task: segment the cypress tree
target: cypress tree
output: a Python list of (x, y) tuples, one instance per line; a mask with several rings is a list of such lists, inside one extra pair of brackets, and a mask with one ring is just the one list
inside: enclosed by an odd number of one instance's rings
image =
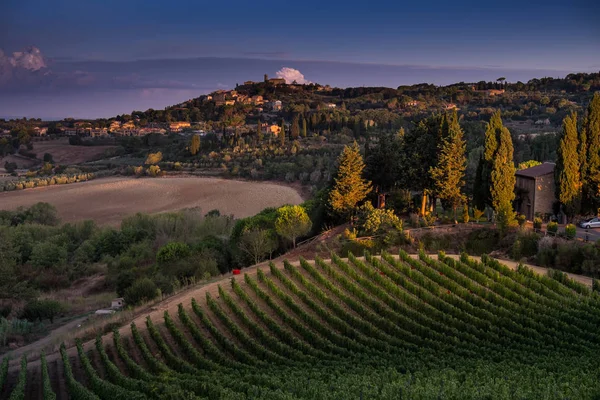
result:
[(282, 147), (285, 146), (285, 137), (286, 133), (285, 132), (285, 122), (282, 118), (281, 124), (280, 135), (280, 142)]
[(429, 171), (433, 182), (433, 189), (435, 196), (445, 201), (451, 205), (456, 221), (456, 211), (457, 207), (465, 202), (465, 197), (462, 191), (465, 183), (466, 157), (466, 143), (464, 139), (464, 134), (459, 124), (456, 112), (443, 117), (438, 148), (438, 156), (436, 165), (432, 166)]
[(563, 119), (563, 130), (562, 135), (557, 153), (557, 161), (555, 169), (556, 196), (563, 206), (563, 210), (570, 219), (579, 212), (581, 195), (581, 186), (578, 147), (577, 116), (575, 112)]
[(307, 136), (307, 123), (306, 118), (303, 118), (302, 121), (302, 137), (306, 138)]
[(485, 185), (483, 174), (483, 170), (486, 162), (483, 154), (481, 154), (476, 171), (473, 192), (473, 206), (479, 210), (483, 211), (486, 207), (487, 193), (489, 190)]
[(262, 129), (262, 124), (260, 119), (258, 119), (257, 124), (257, 139), (259, 143), (261, 142), (263, 138)]
[(363, 178), (363, 172), (365, 165), (358, 145), (355, 141), (352, 146), (346, 146), (338, 159), (338, 169), (334, 180), (334, 184), (329, 196), (329, 204), (332, 210), (335, 214), (345, 218), (349, 218), (359, 203), (363, 201), (372, 190), (371, 183)]
[(600, 93), (596, 92), (588, 107), (587, 113), (584, 124), (585, 133), (587, 142), (586, 157), (584, 189), (585, 197), (585, 211), (592, 213), (597, 214), (600, 207)]
[(299, 118), (300, 117), (296, 114), (293, 118), (292, 122), (291, 131), (290, 131), (292, 140), (293, 139), (297, 139), (298, 138), (300, 134)]
[(497, 214), (497, 224), (501, 231), (505, 231), (515, 221), (515, 215), (512, 204), (515, 197), (514, 189), (516, 181), (515, 174), (516, 170), (513, 160), (513, 147), (511, 135), (507, 128), (502, 127), (499, 137), (498, 144), (498, 148), (494, 156), (490, 177), (491, 181), (490, 191), (492, 199), (492, 205)]
[(496, 111), (492, 116), (486, 128), (485, 137), (484, 154), (483, 152), (484, 162), (482, 168), (482, 178), (479, 184), (480, 184), (479, 190), (481, 190), (485, 198), (485, 204), (492, 207), (492, 197), (490, 189), (491, 185), (491, 173), (493, 169), (493, 161), (499, 145), (499, 137), (503, 127), (500, 111)]
[(191, 155), (195, 155), (199, 152), (200, 148), (200, 138), (198, 135), (194, 135), (192, 138), (190, 146), (190, 151)]

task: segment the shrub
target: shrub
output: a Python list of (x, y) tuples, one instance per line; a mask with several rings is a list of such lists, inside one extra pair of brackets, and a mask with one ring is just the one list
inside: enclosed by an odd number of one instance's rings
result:
[(52, 324), (55, 317), (64, 311), (64, 307), (58, 301), (50, 300), (34, 300), (27, 303), (21, 313), (21, 318), (23, 318), (33, 322), (37, 320), (41, 321), (45, 319), (49, 319)]
[(485, 212), (484, 210), (479, 210), (479, 209), (475, 207), (473, 210), (473, 215), (476, 222), (479, 223)]
[(512, 259), (519, 260), (523, 257), (531, 257), (537, 254), (538, 250), (538, 246), (539, 236), (532, 232), (525, 232), (519, 234), (511, 247), (510, 254)]
[(594, 291), (600, 293), (600, 281), (597, 279), (593, 279), (592, 282), (592, 291)]
[(132, 286), (125, 290), (124, 297), (125, 303), (128, 305), (137, 305), (154, 299), (160, 296), (160, 291), (157, 286), (153, 281), (148, 278), (140, 278), (133, 283)]
[(53, 156), (49, 153), (45, 153), (43, 156), (43, 161), (46, 163), (53, 163)]
[(465, 249), (468, 254), (475, 255), (479, 255), (489, 253), (495, 249), (497, 245), (499, 238), (498, 230), (493, 229), (485, 228), (483, 229), (479, 229), (469, 233), (467, 240), (465, 244)]
[(576, 226), (572, 224), (569, 224), (565, 226), (565, 235), (567, 238), (568, 239), (574, 239), (576, 236), (577, 231)]
[(68, 253), (66, 248), (62, 246), (59, 246), (54, 243), (48, 241), (44, 242), (38, 243), (33, 247), (30, 258), (30, 262), (34, 267), (43, 268), (48, 268), (53, 266), (65, 264), (67, 260)]
[(548, 233), (555, 234), (558, 232), (558, 223), (554, 221), (552, 221), (547, 224), (547, 229)]
[(359, 208), (358, 215), (358, 225), (361, 231), (368, 235), (373, 235), (391, 230), (402, 231), (402, 221), (396, 216), (392, 210), (386, 209), (375, 209), (369, 201)]
[(9, 173), (13, 173), (18, 167), (16, 163), (14, 162), (10, 162), (6, 161), (4, 165), (4, 169)]
[(526, 221), (526, 216), (523, 214), (519, 214), (517, 217), (518, 226), (522, 228), (525, 225)]
[(542, 228), (542, 224), (543, 222), (541, 218), (539, 217), (535, 217), (533, 223), (533, 225), (534, 229), (539, 230), (543, 229)]
[(170, 242), (159, 249), (157, 253), (156, 259), (158, 263), (164, 264), (169, 263), (183, 259), (190, 256), (191, 252), (190, 248), (187, 244), (179, 242)]
[(469, 210), (468, 206), (466, 204), (463, 208), (463, 216), (462, 214), (463, 219), (463, 223), (468, 223), (470, 219)]

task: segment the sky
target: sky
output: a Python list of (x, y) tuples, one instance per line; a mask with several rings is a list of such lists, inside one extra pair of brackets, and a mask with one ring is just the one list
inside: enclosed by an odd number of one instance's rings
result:
[(220, 88), (229, 88), (246, 80), (260, 80), (262, 75), (303, 76), (305, 80), (335, 86), (396, 86), (425, 82), (441, 85), (462, 81), (493, 80), (502, 75), (512, 82), (546, 76), (562, 77), (572, 72), (600, 72), (600, 5), (596, 0), (544, 1), (375, 1), (306, 0), (302, 2), (257, 0), (193, 1), (112, 0), (94, 1), (68, 0), (1, 0), (0, 5), (0, 117), (83, 118), (105, 117), (150, 108), (163, 108)]

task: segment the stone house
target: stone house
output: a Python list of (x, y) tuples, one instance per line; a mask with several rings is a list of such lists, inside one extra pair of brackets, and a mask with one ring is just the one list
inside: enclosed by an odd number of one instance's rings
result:
[(528, 220), (532, 221), (536, 214), (553, 214), (553, 206), (556, 201), (555, 192), (554, 163), (547, 162), (540, 165), (522, 170), (516, 171), (516, 183), (515, 187), (516, 197), (515, 201), (516, 205), (516, 211), (521, 214), (524, 214)]

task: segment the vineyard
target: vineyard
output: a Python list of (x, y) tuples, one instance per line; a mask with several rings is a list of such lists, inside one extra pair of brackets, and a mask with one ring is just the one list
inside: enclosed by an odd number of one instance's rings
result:
[(134, 325), (103, 338), (43, 357), (34, 365), (25, 359), (0, 363), (0, 398), (17, 399), (225, 399), (600, 399), (600, 295), (558, 273), (547, 276), (537, 275), (524, 266), (515, 271), (484, 255), (480, 262), (469, 258), (431, 257), (421, 253), (417, 259), (403, 252), (396, 256), (385, 254), (380, 257), (316, 259), (256, 270), (222, 283), (217, 290), (163, 315)]

